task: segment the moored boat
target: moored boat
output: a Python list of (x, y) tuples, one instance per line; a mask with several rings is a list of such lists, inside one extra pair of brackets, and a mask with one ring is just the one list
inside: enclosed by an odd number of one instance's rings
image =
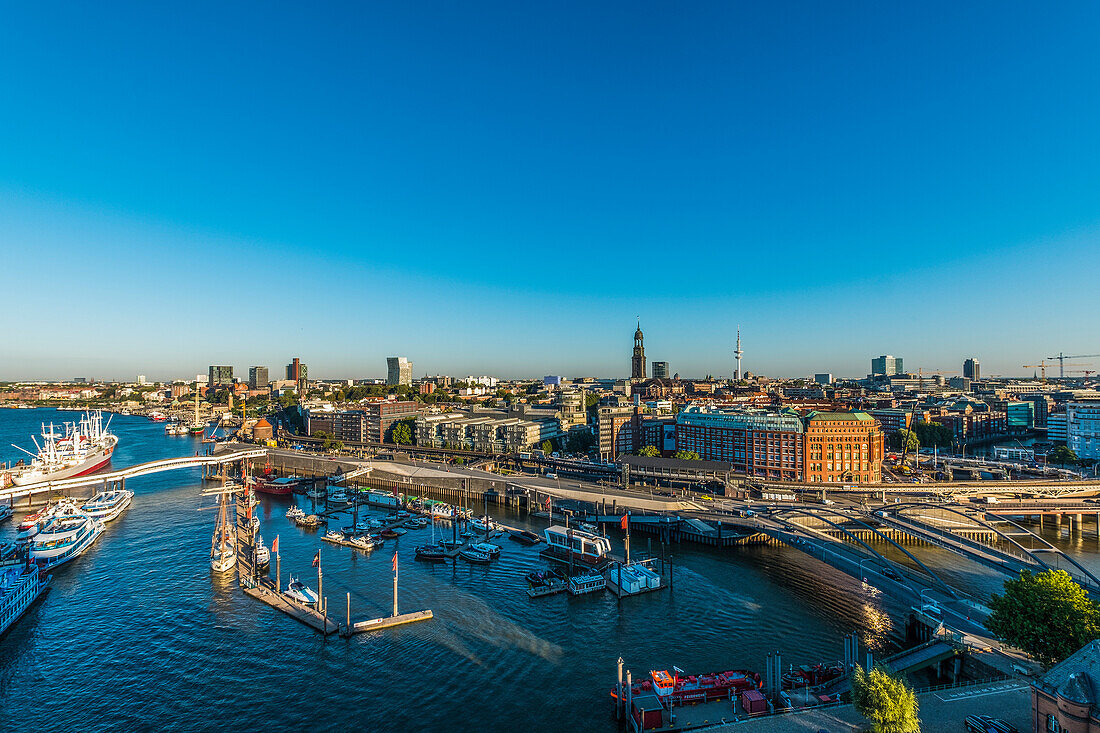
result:
[(497, 529), (497, 525), (487, 515), (469, 520), (469, 526), (476, 531), (480, 533), (485, 533)]
[(7, 631), (48, 587), (50, 579), (37, 565), (20, 563), (0, 568), (0, 638)]
[(273, 478), (257, 477), (253, 479), (252, 486), (255, 492), (271, 495), (290, 495), (301, 483), (301, 479), (294, 477)]
[(12, 506), (6, 504), (4, 505), (0, 505), (0, 522), (12, 518), (13, 514)]
[(20, 486), (46, 481), (77, 477), (92, 473), (108, 465), (119, 439), (108, 430), (109, 420), (104, 424), (101, 410), (90, 410), (77, 423), (64, 423), (63, 432), (58, 432), (52, 423), (47, 427), (44, 423), (41, 431), (42, 445), (35, 444), (38, 448), (37, 455), (26, 451), (33, 459), (30, 464), (12, 469), (8, 472), (13, 484)]
[(382, 545), (384, 542), (380, 539), (369, 535), (361, 535), (363, 536), (356, 537), (349, 541), (349, 544), (355, 548), (366, 551), (372, 550)]
[(491, 562), (491, 556), (487, 553), (479, 551), (470, 547), (466, 547), (459, 552), (459, 555), (468, 562), (476, 564), (487, 564)]
[(124, 489), (116, 489), (97, 493), (81, 506), (82, 510), (89, 515), (106, 523), (115, 519), (130, 505), (135, 492)]
[(500, 546), (491, 543), (483, 542), (471, 544), (471, 548), (479, 552), (487, 554), (491, 559), (499, 557), (502, 549)]
[(307, 605), (313, 605), (317, 603), (318, 599), (317, 593), (303, 583), (300, 579), (290, 576), (289, 582), (284, 594), (294, 600)]
[(447, 559), (444, 548), (439, 545), (424, 545), (415, 548), (415, 559), (433, 562), (445, 561)]
[(78, 557), (96, 541), (105, 529), (103, 523), (83, 512), (73, 504), (66, 502), (58, 505), (52, 514), (30, 540), (29, 553), (30, 560), (44, 569), (51, 568)]
[(522, 544), (530, 545), (537, 544), (542, 541), (541, 537), (536, 533), (526, 530), (512, 530), (509, 534), (509, 538)]
[(262, 536), (257, 536), (256, 541), (255, 554), (254, 556), (256, 568), (262, 570), (270, 566), (270, 549), (264, 543)]
[(583, 563), (594, 566), (602, 565), (611, 551), (610, 541), (606, 538), (583, 530), (569, 528), (559, 525), (553, 525), (544, 530), (544, 538), (548, 547), (543, 553), (557, 559)]
[(285, 517), (291, 520), (295, 520), (301, 518), (305, 516), (305, 512), (297, 506), (291, 506), (287, 511)]
[[(689, 675), (681, 673), (674, 668), (675, 674), (670, 674), (667, 670), (651, 671), (648, 679), (639, 680), (632, 685), (631, 692), (634, 697), (644, 694), (652, 694), (658, 697), (662, 702), (673, 701), (677, 704), (683, 704), (728, 699), (744, 691), (759, 689), (763, 683), (759, 674), (746, 670), (736, 670), (698, 675)], [(621, 688), (613, 688), (611, 695), (616, 698), (625, 693), (625, 682)]]

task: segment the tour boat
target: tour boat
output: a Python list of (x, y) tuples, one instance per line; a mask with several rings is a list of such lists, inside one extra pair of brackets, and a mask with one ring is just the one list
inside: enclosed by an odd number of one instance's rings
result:
[(154, 412), (149, 413), (149, 419), (154, 422), (163, 422), (167, 420), (167, 416), (162, 413), (157, 411), (152, 411)]
[(79, 556), (96, 541), (104, 529), (103, 522), (88, 515), (73, 504), (66, 502), (58, 506), (50, 518), (46, 520), (39, 531), (31, 538), (29, 550), (30, 559), (44, 569), (52, 568)]
[(271, 495), (288, 495), (292, 494), (295, 488), (300, 485), (301, 480), (295, 477), (273, 478), (255, 477), (252, 486), (255, 492)]
[[(639, 680), (632, 685), (631, 692), (634, 697), (644, 694), (655, 694), (662, 702), (673, 701), (680, 705), (691, 703), (728, 699), (746, 690), (753, 690), (761, 688), (763, 683), (759, 674), (745, 670), (734, 670), (724, 672), (695, 675), (689, 675), (678, 672), (674, 675), (666, 671), (651, 671), (648, 679)], [(616, 698), (625, 693), (625, 682), (621, 688), (613, 688), (611, 695)]]
[(254, 557), (256, 569), (262, 569), (270, 566), (270, 549), (264, 543), (262, 536), (257, 536)]
[(313, 605), (317, 603), (318, 599), (318, 594), (301, 581), (293, 576), (290, 576), (288, 585), (283, 594), (301, 603), (308, 605)]
[(49, 504), (36, 511), (24, 516), (17, 527), (18, 531), (16, 541), (23, 541), (28, 540), (38, 533), (44, 524), (53, 514), (59, 506)]
[(446, 561), (445, 549), (439, 545), (424, 545), (415, 548), (415, 559), (433, 562)]
[(40, 595), (47, 589), (50, 579), (37, 565), (28, 565), (21, 563), (0, 569), (0, 638), (11, 627)]
[(356, 537), (349, 541), (350, 544), (357, 549), (370, 551), (383, 544), (382, 540), (369, 535), (364, 535), (362, 536)]
[(588, 532), (559, 525), (553, 525), (544, 530), (544, 538), (548, 546), (544, 553), (563, 560), (569, 560), (596, 566), (604, 563), (607, 555), (611, 552), (610, 542), (607, 538)]
[(305, 512), (300, 508), (296, 506), (292, 506), (287, 510), (286, 515), (287, 519), (295, 520), (301, 518), (305, 516)]
[(466, 547), (459, 552), (459, 555), (469, 562), (477, 564), (486, 564), (490, 563), (492, 558), (488, 553), (482, 552), (471, 547)]
[(81, 476), (92, 473), (108, 465), (119, 439), (108, 430), (110, 419), (105, 426), (100, 409), (87, 412), (78, 422), (63, 424), (64, 433), (58, 432), (51, 422), (48, 427), (43, 423), (41, 433), (43, 445), (34, 440), (38, 450), (37, 455), (18, 447), (33, 458), (30, 464), (12, 469), (10, 475), (12, 482), (17, 486)]
[(134, 496), (133, 490), (117, 489), (98, 493), (81, 506), (82, 510), (93, 518), (98, 519), (105, 523), (114, 520), (129, 506)]
[(189, 434), (189, 429), (187, 425), (181, 422), (174, 421), (169, 423), (165, 427), (165, 434), (172, 436), (185, 436)]
[(509, 535), (510, 539), (525, 544), (530, 545), (537, 544), (542, 541), (540, 536), (533, 532), (526, 530), (512, 530)]
[(500, 546), (490, 543), (482, 542), (480, 543), (471, 544), (471, 548), (477, 551), (482, 552), (490, 556), (490, 558), (498, 558), (502, 549)]

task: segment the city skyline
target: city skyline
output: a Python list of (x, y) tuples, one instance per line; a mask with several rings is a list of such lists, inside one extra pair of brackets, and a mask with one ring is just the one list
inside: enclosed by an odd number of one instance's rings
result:
[[(248, 10), (227, 8), (217, 24), (151, 6), (114, 16), (87, 6), (60, 17), (30, 5), (13, 9), (0, 58), (20, 72), (5, 83), (5, 100), (21, 113), (0, 120), (9, 152), (0, 163), (0, 239), (9, 273), (2, 326), (13, 336), (0, 366), (1, 379), (187, 375), (217, 363), (279, 365), (299, 353), (320, 376), (384, 376), (385, 356), (405, 353), (423, 373), (629, 376), (630, 329), (640, 315), (649, 358), (685, 376), (731, 375), (737, 323), (743, 329), (744, 370), (774, 376), (863, 376), (873, 355), (900, 354), (908, 369), (961, 371), (962, 358), (978, 357), (984, 374), (1021, 375), (1047, 354), (1100, 352), (1100, 325), (1084, 316), (1100, 304), (1092, 279), (1100, 229), (1095, 197), (1100, 150), (1093, 134), (1100, 112), (1089, 87), (1100, 65), (1091, 49), (1100, 9), (1076, 8), (804, 8), (798, 13), (764, 7), (573, 4), (546, 11), (492, 3), (464, 11), (441, 3), (424, 12), (398, 7), (268, 10), (259, 26)], [(93, 304), (96, 316), (68, 329), (78, 302)], [(250, 318), (220, 318), (239, 304)]]

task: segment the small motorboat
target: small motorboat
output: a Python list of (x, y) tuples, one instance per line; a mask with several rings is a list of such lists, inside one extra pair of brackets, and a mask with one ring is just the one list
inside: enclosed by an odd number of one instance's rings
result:
[(345, 538), (343, 532), (336, 530), (329, 530), (323, 535), (323, 539), (336, 542), (343, 542)]
[(385, 539), (395, 539), (400, 536), (395, 530), (391, 529), (385, 529), (380, 532), (380, 536)]
[(254, 554), (256, 569), (262, 569), (270, 566), (270, 550), (264, 543), (262, 536), (258, 536), (256, 541), (255, 554)]
[(350, 545), (357, 549), (368, 551), (372, 550), (382, 545), (383, 541), (375, 537), (368, 535), (365, 535), (354, 538), (348, 542)]
[(308, 605), (313, 605), (317, 603), (318, 599), (317, 593), (303, 583), (300, 579), (290, 576), (290, 580), (284, 594), (296, 601)]
[(471, 549), (481, 552), (488, 555), (492, 559), (499, 557), (502, 549), (500, 546), (491, 543), (482, 542), (470, 545)]
[(490, 564), (492, 557), (487, 553), (479, 551), (470, 547), (466, 547), (459, 552), (459, 555), (468, 562), (476, 564)]
[(408, 520), (405, 524), (405, 526), (410, 529), (421, 529), (427, 526), (427, 520), (422, 517), (418, 517)]
[(536, 533), (526, 530), (512, 530), (509, 535), (510, 539), (527, 545), (533, 545), (541, 542), (541, 537)]
[(331, 486), (327, 498), (330, 503), (347, 503), (348, 499), (345, 491)]
[(497, 525), (487, 516), (472, 519), (468, 522), (470, 527), (480, 533), (485, 533), (497, 528)]
[(301, 518), (305, 516), (305, 512), (297, 506), (291, 506), (286, 513), (286, 517), (289, 519), (294, 520)]
[(445, 550), (441, 545), (427, 545), (423, 546), (418, 546), (415, 551), (415, 559), (433, 562), (439, 562), (447, 560)]

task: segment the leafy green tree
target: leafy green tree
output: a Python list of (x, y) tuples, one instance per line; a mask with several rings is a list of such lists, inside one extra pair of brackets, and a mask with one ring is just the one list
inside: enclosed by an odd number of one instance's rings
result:
[(548, 440), (544, 440), (541, 446), (542, 451), (546, 454), (550, 454), (553, 450), (553, 444)]
[(1004, 595), (992, 595), (989, 604), (992, 611), (986, 627), (1007, 643), (1022, 650), (1048, 667), (1058, 663), (1076, 651), (1086, 643), (1100, 636), (1100, 606), (1090, 598), (1087, 591), (1064, 570), (1048, 570), (1038, 573), (1024, 570), (1018, 578), (1004, 581)]
[[(922, 421), (914, 425), (914, 431), (919, 441), (920, 445), (929, 446), (947, 447), (952, 444), (954, 437), (953, 431), (948, 427), (938, 423)], [(909, 450), (914, 450), (911, 446)]]
[(648, 445), (641, 448), (638, 452), (638, 456), (655, 457), (660, 457), (660, 451), (656, 447), (651, 445)]
[(401, 445), (410, 445), (412, 442), (412, 431), (407, 421), (400, 421), (393, 426), (392, 433), (392, 442)]
[(904, 429), (899, 432), (899, 448), (907, 453), (916, 454), (919, 450), (921, 442), (917, 434), (914, 430), (906, 430)]
[(1047, 461), (1051, 463), (1055, 463), (1063, 467), (1068, 464), (1074, 464), (1078, 461), (1078, 457), (1075, 451), (1064, 445), (1058, 445), (1047, 455)]
[(881, 668), (875, 666), (869, 674), (857, 666), (852, 679), (852, 701), (855, 709), (872, 723), (872, 730), (876, 733), (920, 733), (920, 722), (918, 714), (918, 702), (915, 694), (903, 678), (893, 676)]
[(572, 453), (582, 453), (586, 452), (595, 446), (595, 437), (590, 430), (582, 428), (577, 428), (569, 431), (566, 437), (565, 442), (566, 450)]
[(672, 457), (682, 460), (700, 460), (700, 456), (696, 451), (677, 450)]

